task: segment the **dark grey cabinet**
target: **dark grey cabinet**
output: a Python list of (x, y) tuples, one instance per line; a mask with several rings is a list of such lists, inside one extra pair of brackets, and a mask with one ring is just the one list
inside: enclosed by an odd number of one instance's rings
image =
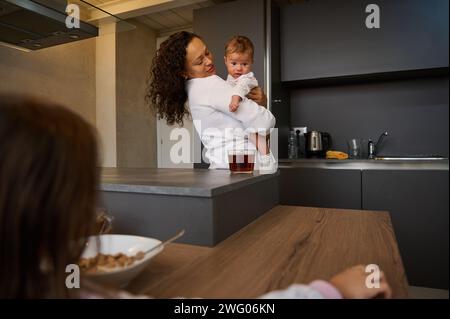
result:
[(281, 36), (280, 32), (280, 9), (274, 0), (271, 3), (270, 28), (270, 34), (268, 38), (271, 41), (270, 46), (270, 62), (271, 73), (270, 77), (271, 81), (270, 95), (269, 97), (271, 101), (270, 105), (270, 109), (276, 119), (276, 125), (278, 136), (278, 158), (288, 158), (288, 140), (291, 128), (290, 93), (288, 89), (283, 84), (281, 80), (281, 64), (280, 60), (281, 52), (281, 44), (280, 40)]
[[(282, 7), (281, 23), (282, 81), (291, 81), (400, 71), (449, 67), (449, 31), (448, 26), (449, 4), (448, 0), (380, 0), (373, 2), (354, 0), (339, 1), (331, 0), (317, 0), (313, 1), (304, 1), (295, 5)], [(367, 29), (365, 21), (370, 13), (366, 13), (366, 6), (372, 3), (378, 4), (380, 11), (380, 28)]]
[(428, 170), (371, 170), (362, 172), (362, 205), (364, 210), (382, 210), (389, 211), (392, 221), (409, 282), (412, 286), (421, 286), (448, 289), (449, 255), (449, 180), (448, 171)]
[(448, 170), (356, 170), (328, 169), (304, 167), (281, 168), (279, 196), (280, 204), (319, 207), (389, 211), (409, 283), (414, 286), (448, 289), (449, 251), (449, 177)]
[(339, 169), (333, 170), (314, 168), (280, 168), (280, 204), (285, 205), (295, 205), (315, 207), (343, 208), (348, 209), (361, 209), (361, 171), (357, 170), (345, 170)]

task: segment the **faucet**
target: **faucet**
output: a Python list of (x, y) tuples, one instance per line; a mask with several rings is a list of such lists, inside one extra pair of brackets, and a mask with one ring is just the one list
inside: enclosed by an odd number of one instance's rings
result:
[(380, 136), (378, 140), (374, 145), (374, 142), (370, 139), (369, 138), (368, 147), (368, 158), (370, 159), (374, 159), (378, 150), (378, 147), (384, 138), (384, 137), (388, 135), (388, 132), (383, 132)]

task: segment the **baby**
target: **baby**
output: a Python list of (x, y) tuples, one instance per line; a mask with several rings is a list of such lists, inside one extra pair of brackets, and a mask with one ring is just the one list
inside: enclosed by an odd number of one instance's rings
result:
[[(253, 88), (258, 87), (258, 82), (251, 71), (253, 62), (254, 47), (251, 41), (246, 36), (235, 36), (227, 42), (225, 49), (225, 54), (224, 59), (228, 74), (227, 81), (233, 88), (233, 93), (229, 108), (230, 112), (237, 112), (240, 103)], [(274, 156), (270, 151), (269, 142), (269, 134), (263, 135), (252, 133), (248, 137), (256, 146), (259, 152), (259, 158), (260, 172), (273, 173), (277, 169)]]

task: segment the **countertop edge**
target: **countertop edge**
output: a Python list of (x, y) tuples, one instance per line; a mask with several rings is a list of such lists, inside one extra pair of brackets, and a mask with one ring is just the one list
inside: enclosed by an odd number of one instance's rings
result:
[(233, 191), (252, 184), (268, 180), (269, 179), (278, 177), (280, 174), (280, 170), (273, 174), (267, 174), (261, 175), (257, 174), (253, 176), (253, 178), (242, 180), (235, 183), (220, 186), (213, 188), (190, 187), (170, 186), (161, 186), (145, 185), (121, 183), (100, 182), (100, 191), (119, 192), (129, 193), (148, 194), (174, 196), (201, 197), (208, 198), (214, 197), (228, 192)]
[(191, 187), (165, 186), (140, 185), (134, 184), (114, 183), (102, 182), (101, 183), (100, 191), (119, 192), (127, 193), (150, 194), (158, 195), (179, 196), (206, 197), (212, 197), (213, 195), (211, 189)]
[(393, 161), (385, 162), (378, 161), (374, 162), (370, 161), (352, 161), (322, 160), (311, 161), (303, 160), (292, 161), (280, 161), (279, 168), (285, 169), (294, 168), (310, 168), (327, 169), (334, 170), (332, 169), (351, 170), (428, 170), (449, 171), (449, 160), (429, 161)]

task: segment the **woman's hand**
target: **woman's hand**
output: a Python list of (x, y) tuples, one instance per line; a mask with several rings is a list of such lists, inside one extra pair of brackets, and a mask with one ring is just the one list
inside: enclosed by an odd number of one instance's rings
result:
[(391, 290), (383, 272), (380, 272), (380, 279), (379, 288), (368, 288), (366, 285), (366, 279), (369, 274), (365, 272), (365, 268), (362, 264), (348, 269), (334, 276), (329, 282), (340, 291), (343, 297), (347, 299), (364, 299), (378, 297), (387, 298), (391, 298), (392, 294)]
[(259, 105), (264, 106), (262, 107), (267, 107), (267, 98), (262, 89), (263, 88), (257, 87), (256, 87), (252, 89), (247, 96), (247, 97), (255, 102)]

